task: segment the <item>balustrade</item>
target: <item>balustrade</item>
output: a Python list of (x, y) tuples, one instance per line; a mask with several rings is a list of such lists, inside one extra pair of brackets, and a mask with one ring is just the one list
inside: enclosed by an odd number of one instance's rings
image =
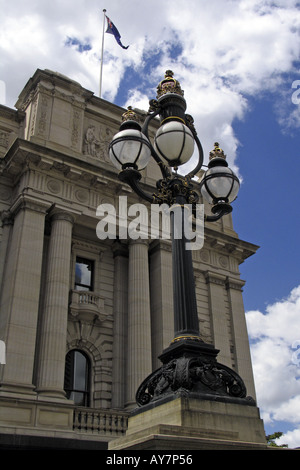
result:
[(74, 408), (73, 428), (75, 431), (98, 434), (105, 436), (109, 435), (112, 436), (124, 435), (127, 429), (128, 418), (128, 414), (126, 413), (108, 410), (101, 410), (86, 408)]

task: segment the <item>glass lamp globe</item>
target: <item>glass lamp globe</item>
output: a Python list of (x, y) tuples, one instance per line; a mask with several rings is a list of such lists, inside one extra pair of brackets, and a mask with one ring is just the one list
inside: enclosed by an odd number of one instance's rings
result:
[(204, 176), (203, 181), (201, 188), (201, 193), (210, 204), (213, 204), (219, 201), (223, 201), (229, 203), (233, 202), (236, 198), (238, 193), (240, 184), (238, 179), (234, 173), (231, 169), (225, 166), (215, 166), (208, 169)]
[(193, 134), (187, 126), (181, 122), (177, 121), (170, 121), (161, 125), (156, 134), (154, 144), (155, 149), (159, 156), (168, 162), (169, 166), (173, 167), (181, 165), (187, 162), (193, 154), (194, 150), (194, 141)]
[(114, 136), (109, 146), (109, 155), (110, 159), (116, 168), (120, 170), (131, 167), (137, 170), (143, 170), (147, 165), (151, 156), (151, 150), (149, 141), (143, 133), (138, 128), (128, 128), (123, 130), (122, 130)]
[(240, 183), (238, 178), (232, 170), (228, 167), (228, 163), (226, 161), (226, 157), (222, 149), (219, 148), (219, 145), (216, 141), (214, 151), (210, 152), (210, 160), (208, 165), (208, 169), (205, 173), (200, 183), (201, 192), (204, 198), (211, 204), (215, 205), (213, 212), (219, 209), (223, 203), (229, 210), (229, 204), (235, 200), (239, 191)]

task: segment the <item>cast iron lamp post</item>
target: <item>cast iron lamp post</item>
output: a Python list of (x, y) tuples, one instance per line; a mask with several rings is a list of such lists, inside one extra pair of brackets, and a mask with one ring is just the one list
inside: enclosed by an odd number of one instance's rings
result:
[[(216, 142), (215, 149), (210, 154), (208, 168), (199, 184), (193, 178), (203, 166), (203, 151), (190, 115), (185, 114), (186, 104), (179, 82), (173, 78), (173, 72), (168, 70), (157, 88), (157, 100), (151, 100), (148, 115), (142, 128), (137, 121), (137, 117), (131, 107), (123, 115), (119, 133), (115, 135), (109, 146), (110, 161), (120, 170), (119, 179), (128, 184), (140, 197), (151, 203), (180, 207), (183, 222), (184, 206), (188, 204), (195, 208), (199, 198), (199, 192), (212, 205), (211, 214), (204, 217), (206, 221), (214, 222), (232, 211), (231, 203), (237, 196), (239, 188), (239, 179), (228, 166), (224, 153)], [(137, 391), (136, 399), (139, 406), (143, 406), (179, 396), (195, 396), (199, 398), (235, 401), (252, 404), (253, 400), (246, 396), (246, 388), (241, 378), (232, 370), (216, 361), (218, 351), (210, 344), (205, 343), (200, 337), (191, 250), (187, 250), (183, 227), (180, 227), (182, 236), (177, 238), (173, 211), (171, 214), (174, 317), (174, 338), (170, 345), (160, 356), (162, 366), (145, 379)], [(156, 184), (157, 192), (153, 194), (146, 193), (140, 184), (141, 172), (146, 166), (152, 156), (161, 169), (162, 177)], [(177, 173), (178, 167), (188, 161), (193, 156), (195, 143), (198, 149), (198, 161), (194, 169), (184, 176)], [(159, 115), (160, 124), (152, 146), (148, 134), (149, 122)]]

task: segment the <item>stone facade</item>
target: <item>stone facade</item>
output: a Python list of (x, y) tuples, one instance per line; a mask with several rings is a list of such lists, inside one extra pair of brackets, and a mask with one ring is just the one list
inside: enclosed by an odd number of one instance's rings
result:
[[(76, 446), (104, 448), (110, 440), (123, 435), (127, 427), (128, 412), (135, 406), (135, 393), (142, 380), (160, 365), (158, 357), (173, 339), (172, 282), (171, 246), (169, 240), (101, 240), (96, 236), (97, 208), (102, 202), (118, 206), (118, 196), (127, 196), (129, 206), (139, 200), (128, 186), (120, 182), (108, 156), (108, 144), (118, 130), (123, 109), (96, 97), (77, 83), (62, 75), (46, 70), (37, 70), (22, 91), (14, 109), (0, 106), (0, 211), (2, 224), (0, 230), (0, 338), (6, 345), (6, 364), (0, 364), (0, 435), (4, 443), (25, 443), (30, 438), (39, 440), (45, 438), (59, 447), (66, 440)], [(220, 350), (218, 361), (237, 371), (245, 382), (249, 396), (255, 397), (255, 393), (242, 295), (243, 282), (240, 278), (239, 265), (256, 251), (257, 246), (239, 239), (233, 228), (232, 219), (230, 214), (216, 223), (206, 223), (204, 248), (193, 252), (200, 330), (203, 339)], [(89, 364), (88, 387), (88, 406), (79, 406), (73, 400), (66, 398), (65, 381), (66, 353), (74, 350), (83, 352)], [(89, 259), (93, 267), (93, 283), (89, 290), (75, 289), (75, 271), (78, 259)], [(141, 178), (145, 188), (152, 192), (160, 173), (156, 164), (151, 161)]]

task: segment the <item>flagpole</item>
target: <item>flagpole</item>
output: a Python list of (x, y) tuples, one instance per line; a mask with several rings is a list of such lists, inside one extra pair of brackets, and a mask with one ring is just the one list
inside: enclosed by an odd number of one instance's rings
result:
[(103, 57), (104, 43), (104, 39), (105, 21), (105, 17), (106, 9), (103, 9), (103, 24), (102, 41), (101, 57), (100, 68), (100, 77), (99, 92), (99, 96), (101, 99), (102, 89), (102, 80), (103, 62)]

